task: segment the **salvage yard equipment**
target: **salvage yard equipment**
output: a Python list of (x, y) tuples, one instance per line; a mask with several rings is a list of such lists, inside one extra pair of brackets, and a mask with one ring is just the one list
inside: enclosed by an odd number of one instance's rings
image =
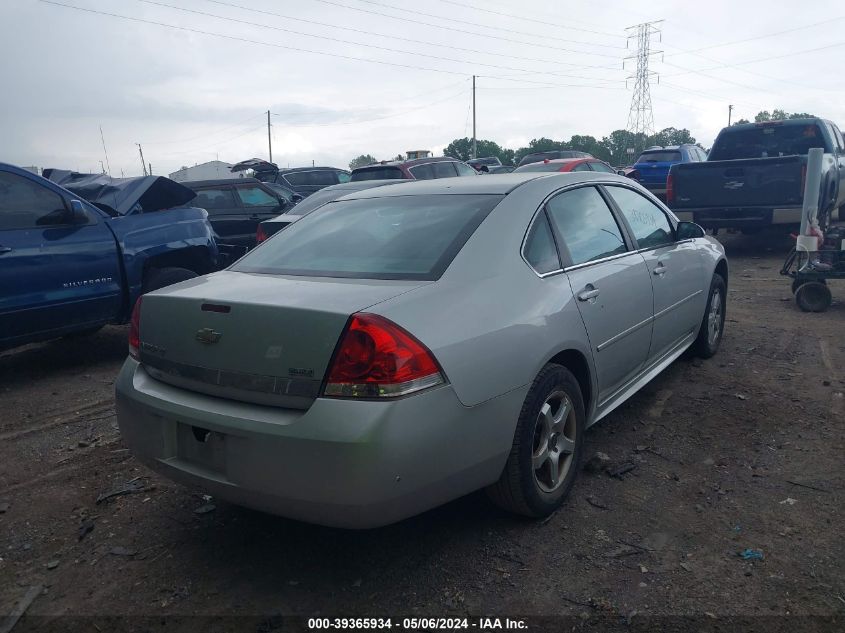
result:
[(845, 226), (831, 228), (827, 233), (819, 250), (809, 251), (799, 247), (791, 250), (781, 270), (781, 274), (792, 277), (792, 289), (798, 306), (805, 312), (824, 312), (832, 303), (832, 294), (826, 282), (830, 279), (845, 279)]

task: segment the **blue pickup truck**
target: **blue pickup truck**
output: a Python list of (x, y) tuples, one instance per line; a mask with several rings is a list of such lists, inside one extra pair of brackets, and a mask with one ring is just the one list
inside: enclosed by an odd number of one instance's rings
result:
[(660, 199), (665, 201), (667, 181), (671, 166), (676, 164), (700, 162), (706, 160), (706, 152), (694, 144), (683, 144), (677, 146), (655, 147), (648, 148), (639, 156), (634, 166), (635, 173), (634, 178)]
[(127, 322), (136, 298), (143, 293), (217, 269), (218, 249), (205, 210), (196, 208), (167, 209), (174, 193), (184, 195), (182, 186), (167, 179), (150, 177), (113, 188), (116, 206), (92, 202), (47, 179), (8, 164), (0, 163), (0, 350), (32, 342), (95, 331), (106, 324)]

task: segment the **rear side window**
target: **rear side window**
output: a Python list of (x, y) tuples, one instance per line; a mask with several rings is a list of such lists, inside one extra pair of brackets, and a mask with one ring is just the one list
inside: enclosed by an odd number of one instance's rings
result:
[(236, 193), (243, 205), (248, 207), (259, 206), (278, 206), (278, 199), (274, 197), (259, 187), (250, 186), (248, 187), (238, 187), (235, 189)]
[(65, 223), (67, 216), (63, 200), (58, 194), (26, 178), (7, 172), (0, 172), (0, 230), (21, 229), (59, 225)]
[(400, 168), (392, 166), (379, 167), (357, 170), (352, 173), (351, 182), (371, 180), (394, 179), (404, 179), (404, 174)]
[(445, 178), (456, 177), (457, 173), (455, 169), (455, 163), (446, 161), (441, 162), (432, 163), (435, 178)]
[(536, 218), (527, 236), (523, 253), (527, 262), (540, 274), (551, 272), (561, 268), (557, 250), (547, 218), (545, 213), (541, 212)]
[(593, 171), (607, 173), (617, 173), (614, 169), (608, 165), (600, 161), (596, 161), (594, 162), (590, 162), (589, 164)]
[(339, 180), (336, 172), (332, 170), (317, 170), (313, 171), (295, 172), (283, 174), (284, 179), (293, 186), (326, 186), (338, 184)]
[(433, 166), (432, 164), (425, 164), (419, 165), (409, 168), (410, 172), (416, 180), (426, 180), (435, 178)]
[(581, 163), (577, 165), (572, 169), (573, 172), (577, 172), (592, 171), (590, 166), (586, 163)]
[(340, 172), (336, 172), (336, 175), (339, 183), (346, 183), (350, 182), (351, 176), (351, 174), (347, 172), (341, 171)]
[(608, 186), (607, 190), (615, 201), (631, 228), (639, 248), (654, 248), (674, 243), (674, 236), (672, 227), (665, 213), (652, 202), (640, 194), (624, 187)]
[(679, 162), (683, 160), (680, 151), (656, 151), (654, 152), (645, 152), (638, 157), (637, 163), (675, 162)]
[(727, 129), (719, 134), (709, 156), (712, 161), (797, 155), (806, 155), (811, 148), (825, 148), (825, 139), (821, 129), (817, 124), (776, 124), (772, 125), (762, 125), (744, 129)]
[(216, 211), (228, 210), (233, 211), (238, 207), (231, 189), (204, 189), (197, 192), (197, 196), (191, 203), (193, 206), (203, 208), (212, 213)]
[(611, 211), (598, 191), (593, 187), (584, 187), (564, 192), (551, 199), (546, 205), (551, 220), (562, 237), (565, 245), (569, 252), (572, 263), (576, 265), (626, 252), (627, 250), (621, 231)]
[(453, 164), (457, 172), (458, 176), (474, 176), (478, 174), (473, 168), (466, 164), (461, 162), (455, 162)]
[(231, 269), (242, 272), (345, 278), (431, 280), (439, 278), (478, 226), (503, 197), (499, 195), (424, 195), (345, 200), (330, 203), (292, 224), (275, 237), (246, 255)]

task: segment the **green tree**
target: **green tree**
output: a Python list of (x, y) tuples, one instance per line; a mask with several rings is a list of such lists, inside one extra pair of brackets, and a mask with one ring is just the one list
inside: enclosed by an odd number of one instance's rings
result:
[(807, 113), (793, 113), (791, 114), (782, 109), (774, 109), (771, 113), (766, 110), (758, 112), (754, 119), (755, 122), (761, 122), (790, 119), (803, 118), (816, 118), (815, 115)]
[[(477, 157), (497, 157), (504, 164), (509, 164), (513, 159), (513, 150), (507, 150), (503, 148), (497, 143), (493, 141), (482, 139), (477, 139), (476, 143), (477, 151)], [(444, 155), (463, 160), (469, 160), (472, 156), (472, 138), (454, 139), (444, 150)]]
[(378, 162), (376, 158), (369, 154), (363, 154), (355, 158), (350, 161), (349, 166), (350, 170), (356, 169), (356, 168), (372, 164)]
[(751, 122), (747, 119), (742, 118), (734, 122), (732, 125), (740, 125), (749, 123)]

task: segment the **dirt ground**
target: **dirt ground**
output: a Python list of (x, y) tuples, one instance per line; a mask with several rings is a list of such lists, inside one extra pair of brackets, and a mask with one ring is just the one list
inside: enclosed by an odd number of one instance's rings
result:
[[(845, 533), (843, 529), (845, 490), (845, 283), (831, 283), (835, 302), (826, 314), (804, 314), (794, 305), (787, 280), (777, 274), (789, 242), (779, 235), (726, 236), (731, 268), (726, 332), (719, 355), (709, 361), (680, 360), (587, 434), (587, 457), (602, 450), (615, 462), (631, 462), (636, 467), (621, 478), (583, 472), (564, 507), (546, 522), (528, 522), (502, 514), (479, 493), (388, 528), (359, 532), (328, 529), (268, 516), (212, 500), (213, 511), (201, 491), (185, 489), (140, 467), (120, 441), (113, 410), (113, 381), (126, 353), (126, 329), (112, 327), (90, 338), (50, 342), (0, 354), (0, 615), (10, 613), (32, 586), (34, 599), (14, 631), (64, 630), (83, 622), (79, 630), (102, 631), (113, 616), (181, 616), (245, 614), (262, 618), (258, 625), (232, 629), (266, 631), (285, 628), (278, 615), (359, 616), (571, 615), (580, 625), (600, 618), (627, 626), (643, 617), (796, 616), (794, 631), (815, 622), (824, 630), (845, 629)], [(139, 491), (97, 503), (97, 496), (131, 480)], [(740, 551), (761, 550), (763, 560), (743, 560)]]

